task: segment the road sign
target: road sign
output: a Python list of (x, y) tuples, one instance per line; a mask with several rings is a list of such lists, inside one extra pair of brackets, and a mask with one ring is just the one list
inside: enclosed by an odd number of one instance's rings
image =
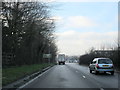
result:
[(51, 58), (52, 55), (50, 54), (43, 54), (43, 58)]

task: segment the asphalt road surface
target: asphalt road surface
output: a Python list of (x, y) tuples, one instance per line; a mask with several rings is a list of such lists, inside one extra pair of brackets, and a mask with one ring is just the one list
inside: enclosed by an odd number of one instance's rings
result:
[(33, 80), (29, 82), (20, 88), (99, 88), (99, 90), (104, 90), (104, 88), (118, 88), (118, 73), (113, 74), (115, 75), (110, 75), (108, 72), (107, 74), (101, 73), (97, 75), (96, 76), (93, 71), (93, 74), (89, 73), (89, 71), (88, 67), (84, 66), (81, 66), (76, 63), (67, 63), (64, 65), (56, 65), (52, 67), (52, 68), (45, 72), (41, 75), (40, 75)]

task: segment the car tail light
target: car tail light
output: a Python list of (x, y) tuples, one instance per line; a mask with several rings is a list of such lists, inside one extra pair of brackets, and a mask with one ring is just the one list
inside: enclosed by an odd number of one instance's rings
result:
[(99, 68), (99, 66), (100, 65), (96, 64), (96, 67)]

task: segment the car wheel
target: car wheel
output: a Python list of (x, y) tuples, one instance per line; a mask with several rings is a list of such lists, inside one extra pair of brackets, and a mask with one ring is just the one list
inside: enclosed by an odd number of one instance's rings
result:
[(97, 71), (95, 71), (96, 76), (99, 72)]
[(111, 75), (114, 75), (114, 71), (113, 72), (112, 70)]
[(92, 73), (92, 70), (90, 70), (90, 73)]
[(105, 74), (106, 74), (105, 70), (104, 73)]

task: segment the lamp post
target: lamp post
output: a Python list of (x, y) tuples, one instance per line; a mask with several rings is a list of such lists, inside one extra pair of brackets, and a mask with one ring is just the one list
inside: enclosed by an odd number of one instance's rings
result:
[(48, 49), (49, 56), (48, 59), (49, 57), (48, 61), (50, 65), (50, 56), (51, 58), (50, 53), (50, 44), (48, 44), (49, 48), (48, 47), (49, 51)]

